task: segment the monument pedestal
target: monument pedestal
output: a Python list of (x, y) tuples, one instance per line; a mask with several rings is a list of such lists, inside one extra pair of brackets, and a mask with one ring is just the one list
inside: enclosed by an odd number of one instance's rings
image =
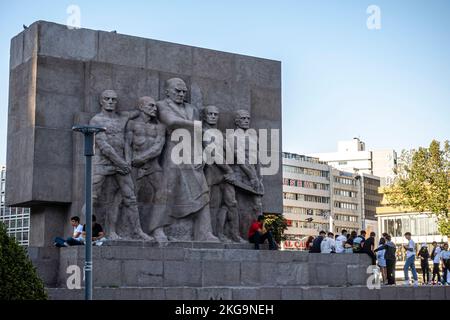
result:
[[(366, 254), (312, 254), (296, 251), (272, 251), (263, 246), (261, 250), (253, 250), (252, 244), (232, 244), (185, 242), (160, 244), (153, 242), (131, 241), (110, 241), (99, 247), (93, 247), (93, 261), (94, 299), (281, 299), (291, 295), (295, 299), (301, 299), (303, 294), (320, 295), (324, 292), (333, 292), (339, 288), (355, 286), (365, 286), (368, 275), (366, 271), (371, 259)], [(82, 273), (84, 262), (84, 245), (65, 248), (46, 248), (45, 251), (59, 251), (59, 265), (53, 272), (57, 278), (56, 282), (46, 284), (52, 299), (83, 299), (83, 289), (68, 289), (67, 283), (73, 283), (74, 266), (78, 266)], [(29, 248), (35, 253), (32, 258), (40, 274), (51, 274), (50, 266), (42, 262), (42, 255), (35, 252), (43, 252), (45, 248)]]
[[(365, 254), (313, 254), (297, 251), (272, 251), (263, 246), (261, 251), (253, 250), (252, 244), (237, 244), (182, 242), (159, 244), (154, 242), (132, 241), (110, 241), (99, 247), (93, 247), (93, 271), (94, 287), (93, 298), (100, 300), (247, 300), (345, 300), (381, 300), (404, 299), (437, 300), (450, 299), (450, 287), (439, 287), (425, 286), (415, 287), (393, 286), (383, 286), (379, 289), (368, 289), (367, 284), (370, 274), (367, 274), (367, 268), (370, 264), (370, 258)], [(84, 245), (59, 249), (52, 247), (29, 248), (30, 256), (40, 275), (45, 280), (50, 299), (63, 300), (84, 300), (84, 284), (81, 280), (81, 289), (68, 289), (67, 282), (73, 284), (73, 266), (78, 266), (82, 281), (82, 273), (84, 262)]]

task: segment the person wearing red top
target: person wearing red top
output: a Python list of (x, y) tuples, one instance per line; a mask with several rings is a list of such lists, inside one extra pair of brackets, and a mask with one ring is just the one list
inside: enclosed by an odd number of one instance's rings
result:
[(259, 245), (264, 243), (267, 238), (268, 241), (270, 250), (277, 250), (277, 245), (273, 239), (273, 235), (272, 235), (271, 231), (266, 231), (264, 227), (264, 217), (263, 215), (259, 215), (257, 219), (257, 221), (253, 222), (249, 229), (248, 234), (248, 239), (250, 243), (254, 243), (255, 245), (255, 249), (259, 251)]

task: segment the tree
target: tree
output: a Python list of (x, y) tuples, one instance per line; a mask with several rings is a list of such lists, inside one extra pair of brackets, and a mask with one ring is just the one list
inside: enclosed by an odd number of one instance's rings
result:
[(284, 240), (286, 240), (286, 237), (284, 235), (284, 231), (288, 228), (287, 223), (287, 221), (282, 214), (265, 214), (264, 217), (265, 217), (264, 222), (265, 228), (268, 230), (272, 230), (272, 232), (274, 239), (277, 243), (279, 243)]
[(450, 146), (449, 141), (445, 141), (442, 150), (439, 141), (433, 140), (428, 148), (421, 147), (417, 150), (403, 151), (401, 155), (393, 185), (385, 190), (386, 197), (389, 204), (395, 207), (411, 209), (422, 213), (426, 212), (436, 217), (438, 224), (438, 230), (443, 235), (450, 236), (450, 219), (449, 215), (450, 205)]
[(18, 244), (16, 240), (8, 236), (6, 228), (2, 222), (0, 222), (0, 300), (43, 300), (47, 299), (47, 295), (45, 291), (43, 282), (38, 276), (35, 268), (32, 264), (28, 257), (25, 249)]

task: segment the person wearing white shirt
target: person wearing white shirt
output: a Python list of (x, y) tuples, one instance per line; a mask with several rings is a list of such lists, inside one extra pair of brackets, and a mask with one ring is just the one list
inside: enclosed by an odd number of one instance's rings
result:
[(445, 285), (450, 285), (450, 279), (448, 279), (448, 275), (450, 268), (450, 254), (449, 247), (448, 243), (445, 243), (441, 252), (440, 255), (442, 261), (443, 269), (443, 282), (441, 282)]
[(347, 232), (344, 228), (344, 230), (342, 230), (341, 235), (338, 236), (335, 241), (336, 251), (336, 253), (344, 253), (345, 251), (345, 250), (344, 246), (347, 241)]
[(413, 275), (414, 282), (414, 286), (418, 286), (418, 277), (417, 272), (415, 266), (415, 258), (416, 254), (415, 245), (414, 241), (411, 238), (411, 233), (407, 231), (404, 235), (408, 242), (407, 244), (403, 246), (406, 251), (406, 259), (404, 267), (405, 285), (409, 285), (409, 271), (410, 267)]
[(433, 260), (433, 271), (432, 280), (433, 284), (436, 284), (435, 279), (437, 275), (437, 280), (439, 284), (441, 283), (440, 268), (440, 257), (441, 249), (438, 245), (436, 241), (435, 240), (432, 244), (433, 248), (431, 255), (431, 259)]
[(326, 238), (325, 237), (321, 243), (321, 253), (330, 253), (335, 252), (335, 244), (334, 235), (332, 232), (328, 232), (328, 234)]
[(72, 227), (73, 227), (73, 232), (72, 237), (65, 239), (58, 237), (56, 237), (54, 241), (54, 245), (57, 247), (64, 247), (78, 245), (82, 245), (84, 244), (82, 234), (83, 230), (83, 226), (80, 222), (80, 218), (77, 216), (75, 216), (70, 219)]

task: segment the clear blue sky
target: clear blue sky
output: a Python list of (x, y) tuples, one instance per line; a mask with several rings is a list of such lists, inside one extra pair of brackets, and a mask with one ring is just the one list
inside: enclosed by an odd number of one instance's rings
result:
[[(290, 152), (303, 153), (335, 151), (337, 140), (348, 139), (359, 136), (369, 148), (393, 148), (397, 150), (426, 145), (434, 138), (442, 141), (450, 137), (450, 0), (421, 1), (405, 0), (348, 0), (272, 1), (252, 0), (190, 1), (186, 0), (156, 1), (60, 1), (0, 1), (0, 163), (5, 163), (10, 39), (22, 30), (22, 24), (28, 25), (37, 20), (46, 20), (65, 24), (67, 19), (66, 8), (72, 3), (80, 6), (82, 27), (105, 30), (116, 30), (121, 33), (273, 59), (282, 61), (283, 83), (283, 149)], [(367, 30), (367, 7), (372, 4), (378, 5), (381, 10), (381, 30)]]

